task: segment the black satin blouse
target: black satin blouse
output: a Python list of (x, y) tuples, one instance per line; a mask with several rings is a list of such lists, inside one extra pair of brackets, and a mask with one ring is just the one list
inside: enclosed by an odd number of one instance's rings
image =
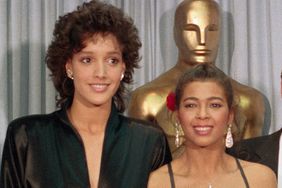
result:
[[(70, 123), (67, 117), (65, 108), (47, 115), (35, 115), (23, 117), (15, 120), (11, 122), (8, 128), (2, 157), (0, 187), (3, 188), (26, 188), (30, 187), (37, 188), (86, 188), (90, 187), (88, 171), (83, 143), (81, 138), (77, 132)], [(104, 141), (98, 187), (103, 188), (131, 188), (146, 187), (148, 179), (149, 173), (164, 164), (168, 163), (171, 159), (170, 153), (165, 136), (162, 131), (156, 128), (118, 114), (116, 109), (113, 105), (110, 117), (107, 124)]]

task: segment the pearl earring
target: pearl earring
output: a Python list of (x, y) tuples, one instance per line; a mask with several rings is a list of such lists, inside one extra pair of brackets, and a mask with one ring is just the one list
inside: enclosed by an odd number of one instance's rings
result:
[(73, 74), (73, 72), (69, 69), (67, 69), (67, 76), (71, 79), (73, 80), (74, 79)]
[(121, 75), (120, 82), (124, 77), (124, 73), (122, 73)]

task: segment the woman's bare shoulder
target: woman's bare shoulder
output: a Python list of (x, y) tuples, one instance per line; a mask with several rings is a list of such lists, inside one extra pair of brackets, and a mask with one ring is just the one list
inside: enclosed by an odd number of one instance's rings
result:
[(241, 160), (240, 161), (244, 172), (250, 185), (250, 187), (261, 187), (276, 188), (277, 186), (277, 182), (275, 173), (267, 166), (262, 164), (252, 162)]
[(149, 188), (157, 188), (161, 187), (166, 188), (164, 187), (169, 187), (170, 183), (168, 171), (168, 169), (167, 165), (164, 165), (151, 173), (149, 178), (148, 187)]

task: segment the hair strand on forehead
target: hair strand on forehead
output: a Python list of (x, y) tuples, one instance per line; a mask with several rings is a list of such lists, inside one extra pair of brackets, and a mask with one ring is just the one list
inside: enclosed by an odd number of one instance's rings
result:
[(202, 82), (210, 81), (214, 82), (220, 86), (225, 94), (228, 107), (234, 114), (234, 119), (233, 123), (232, 130), (235, 135), (235, 139), (239, 139), (237, 137), (240, 133), (240, 131), (238, 127), (238, 122), (236, 113), (240, 113), (240, 111), (237, 107), (238, 100), (236, 103), (235, 100), (231, 80), (224, 72), (219, 69), (212, 63), (202, 63), (198, 65), (197, 65), (193, 68), (188, 70), (180, 77), (176, 86), (175, 93), (175, 105), (176, 109), (179, 109), (180, 103), (180, 101), (183, 95), (184, 91), (184, 90), (188, 84), (197, 81), (204, 81)]
[(124, 73), (124, 76), (116, 93), (113, 97), (114, 102), (119, 112), (123, 112), (125, 110), (125, 106), (123, 98), (126, 91), (126, 84), (131, 84), (133, 81), (134, 68), (139, 68), (138, 64), (140, 60), (139, 50), (141, 46), (141, 43), (138, 35), (138, 31), (132, 19), (128, 16), (120, 9), (108, 3), (97, 1), (88, 1), (90, 2), (85, 2), (74, 11), (59, 17), (59, 18), (55, 25), (52, 41), (48, 48), (46, 58), (46, 63), (51, 72), (51, 78), (59, 96), (56, 100), (59, 107), (67, 100), (73, 98), (74, 92), (73, 80), (68, 79), (65, 68), (66, 63), (72, 58), (73, 54), (82, 50), (85, 46), (85, 41), (98, 34), (105, 35), (111, 34), (115, 36), (122, 50), (122, 56), (126, 69)]
[(230, 78), (222, 71), (210, 63), (202, 63), (185, 72), (180, 78), (177, 84), (175, 92), (176, 98), (176, 108), (179, 108), (179, 105), (181, 97), (182, 97), (184, 88), (190, 83), (196, 81), (213, 81), (219, 85), (223, 90), (227, 100), (228, 107), (231, 109), (233, 105), (233, 97), (234, 99), (232, 86)]

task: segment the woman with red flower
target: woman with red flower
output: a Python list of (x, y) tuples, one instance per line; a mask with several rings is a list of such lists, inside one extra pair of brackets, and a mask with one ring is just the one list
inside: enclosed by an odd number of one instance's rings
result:
[(232, 86), (229, 78), (220, 70), (212, 65), (204, 63), (197, 66), (193, 69), (187, 71), (180, 78), (176, 87), (175, 94), (171, 93), (167, 98), (167, 107), (175, 113), (178, 124), (180, 124), (183, 130), (185, 139), (184, 145), (185, 149), (184, 153), (170, 163), (153, 172), (150, 176), (148, 188), (157, 187), (203, 187), (207, 188), (218, 187), (238, 188), (247, 187), (266, 187), (271, 188), (277, 187), (276, 178), (274, 172), (269, 168), (261, 164), (249, 162), (237, 159), (225, 152), (225, 147), (231, 147), (233, 143), (231, 128), (233, 124), (234, 112), (235, 109)]

